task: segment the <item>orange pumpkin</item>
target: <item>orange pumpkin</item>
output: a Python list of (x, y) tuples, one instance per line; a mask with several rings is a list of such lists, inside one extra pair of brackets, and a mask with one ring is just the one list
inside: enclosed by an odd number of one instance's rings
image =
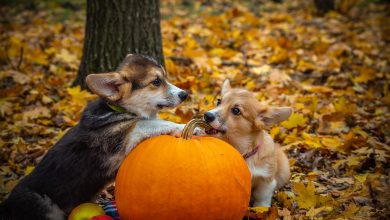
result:
[[(142, 142), (129, 154), (122, 164), (116, 178), (115, 194), (118, 211), (122, 220), (132, 219), (180, 219), (193, 220), (222, 219), (242, 219), (247, 209), (249, 202), (251, 186), (251, 175), (243, 158), (232, 146), (221, 140), (211, 137), (199, 137), (187, 140), (166, 135), (162, 135)], [(186, 128), (183, 134), (188, 137), (194, 128)], [(199, 124), (198, 120), (192, 124)]]

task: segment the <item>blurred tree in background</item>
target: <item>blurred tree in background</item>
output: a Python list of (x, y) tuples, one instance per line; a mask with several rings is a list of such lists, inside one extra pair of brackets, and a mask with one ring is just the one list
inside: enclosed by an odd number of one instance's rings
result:
[(87, 14), (83, 54), (77, 77), (73, 85), (80, 85), (82, 89), (86, 87), (84, 80), (87, 74), (106, 72), (115, 70), (127, 53), (139, 53), (151, 56), (161, 63), (163, 63), (162, 44), (160, 26), (159, 0), (147, 0), (143, 1), (129, 0), (124, 1), (116, 0), (99, 0), (101, 1), (87, 0)]
[(325, 13), (331, 10), (334, 10), (335, 6), (335, 4), (334, 0), (314, 0), (314, 3), (316, 7), (319, 11), (321, 13)]

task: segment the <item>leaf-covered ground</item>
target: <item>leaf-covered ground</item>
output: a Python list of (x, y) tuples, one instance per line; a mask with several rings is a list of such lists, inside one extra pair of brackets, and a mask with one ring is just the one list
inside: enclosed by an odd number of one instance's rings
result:
[[(273, 105), (289, 105), (296, 110), (288, 121), (269, 130), (275, 140), (284, 145), (290, 159), (292, 174), (291, 182), (274, 196), (272, 209), (254, 208), (247, 214), (253, 218), (354, 219), (385, 219), (389, 217), (390, 179), (390, 111), (390, 46), (390, 5), (376, 1), (362, 0), (338, 0), (336, 10), (320, 16), (309, 1), (297, 0), (285, 1), (281, 4), (265, 1), (250, 1), (233, 3), (225, 1), (191, 3), (172, 0), (162, 2), (162, 28), (166, 67), (173, 83), (192, 92), (190, 99), (177, 109), (162, 113), (161, 117), (177, 122), (186, 122), (191, 118), (213, 107), (223, 80), (229, 78), (235, 86), (241, 86), (255, 92), (259, 100), (266, 101)], [(85, 16), (82, 4), (58, 3), (39, 3), (33, 8), (4, 6), (0, 8), (2, 15), (0, 29), (0, 202), (21, 177), (32, 171), (35, 165), (48, 149), (72, 126), (76, 124), (87, 101), (95, 96), (70, 86), (75, 77), (81, 56)], [(111, 198), (111, 194), (107, 192), (102, 196)]]

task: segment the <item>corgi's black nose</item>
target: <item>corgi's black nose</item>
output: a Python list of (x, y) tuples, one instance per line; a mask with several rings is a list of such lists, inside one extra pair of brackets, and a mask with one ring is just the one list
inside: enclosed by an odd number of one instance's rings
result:
[(207, 112), (204, 114), (204, 120), (209, 123), (215, 120), (215, 115), (213, 113)]
[(183, 101), (188, 97), (188, 93), (184, 91), (181, 91), (178, 95), (181, 100)]

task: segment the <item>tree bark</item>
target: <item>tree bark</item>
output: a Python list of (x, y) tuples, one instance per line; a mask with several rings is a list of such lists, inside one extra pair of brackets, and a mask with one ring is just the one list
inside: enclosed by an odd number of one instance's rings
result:
[(72, 85), (80, 85), (82, 89), (86, 89), (85, 78), (89, 73), (98, 73), (114, 71), (127, 54), (132, 53), (138, 53), (148, 55), (155, 58), (156, 60), (164, 65), (160, 25), (159, 0), (87, 0), (87, 14), (83, 54), (77, 77)]
[(330, 11), (335, 9), (335, 1), (333, 0), (314, 0), (314, 3), (317, 9), (320, 14), (324, 14)]

